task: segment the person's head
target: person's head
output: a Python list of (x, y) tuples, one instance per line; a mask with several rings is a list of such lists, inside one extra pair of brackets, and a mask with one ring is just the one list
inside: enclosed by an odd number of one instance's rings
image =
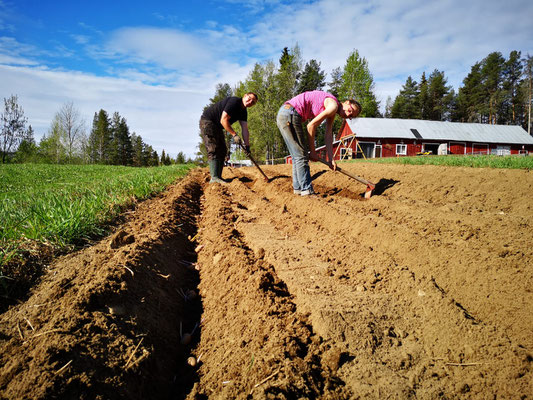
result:
[(360, 103), (353, 99), (349, 99), (341, 103), (341, 109), (339, 110), (339, 114), (342, 118), (346, 119), (350, 119), (358, 117), (362, 110), (362, 107)]
[(248, 92), (243, 96), (242, 101), (245, 107), (251, 107), (256, 104), (258, 100), (258, 96), (254, 93), (252, 92)]

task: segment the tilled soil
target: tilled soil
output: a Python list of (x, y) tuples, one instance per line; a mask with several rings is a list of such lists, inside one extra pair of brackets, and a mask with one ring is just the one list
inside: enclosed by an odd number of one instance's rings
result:
[(290, 165), (263, 167), (271, 181), (267, 184), (255, 168), (224, 169), (227, 185), (209, 184), (206, 170), (195, 170), (161, 196), (139, 204), (111, 236), (92, 246), (54, 261), (28, 299), (0, 315), (0, 398), (158, 399), (303, 398), (342, 399), (533, 398), (533, 208), (533, 173), (524, 171), (422, 166), (346, 164), (343, 168), (378, 183), (373, 198), (363, 200), (364, 186), (338, 173), (312, 165), (316, 196), (303, 197), (292, 194)]

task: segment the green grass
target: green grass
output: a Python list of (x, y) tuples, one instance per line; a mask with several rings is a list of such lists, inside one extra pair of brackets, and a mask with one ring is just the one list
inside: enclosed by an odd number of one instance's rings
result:
[(10, 261), (27, 241), (34, 242), (49, 243), (55, 248), (61, 248), (103, 234), (106, 226), (125, 208), (135, 201), (144, 199), (161, 191), (178, 178), (185, 176), (192, 166), (186, 165), (176, 165), (163, 167), (141, 168), (114, 166), (100, 166), (18, 164), (20, 165), (0, 165), (0, 279), (1, 277), (1, 266)]
[(365, 159), (350, 160), (345, 162), (364, 162), (392, 164), (427, 165), (457, 166), (462, 167), (488, 168), (523, 169), (533, 169), (533, 157), (515, 156), (506, 156), (478, 155), (474, 156), (470, 155), (460, 156), (451, 155), (441, 156), (431, 156), (401, 157), (378, 158), (363, 160)]

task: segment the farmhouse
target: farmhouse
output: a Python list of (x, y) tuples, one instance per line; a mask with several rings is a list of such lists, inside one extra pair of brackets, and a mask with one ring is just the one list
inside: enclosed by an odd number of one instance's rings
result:
[[(365, 118), (344, 121), (333, 145), (335, 159), (370, 158), (405, 156), (412, 156), (426, 154), (490, 154), (501, 155), (528, 154), (533, 153), (533, 138), (521, 126), (507, 125), (498, 125), (401, 119)], [(321, 156), (325, 156), (325, 145), (316, 149)]]

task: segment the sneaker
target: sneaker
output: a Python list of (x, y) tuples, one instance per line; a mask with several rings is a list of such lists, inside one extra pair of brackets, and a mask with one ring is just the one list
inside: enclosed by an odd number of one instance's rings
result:
[(209, 183), (211, 184), (214, 183), (226, 184), (227, 182), (222, 179), (218, 177), (212, 177)]
[(294, 189), (293, 192), (293, 193), (297, 195), (301, 195), (301, 190)]
[(307, 190), (301, 191), (300, 195), (303, 196), (315, 195), (316, 194), (312, 188)]

